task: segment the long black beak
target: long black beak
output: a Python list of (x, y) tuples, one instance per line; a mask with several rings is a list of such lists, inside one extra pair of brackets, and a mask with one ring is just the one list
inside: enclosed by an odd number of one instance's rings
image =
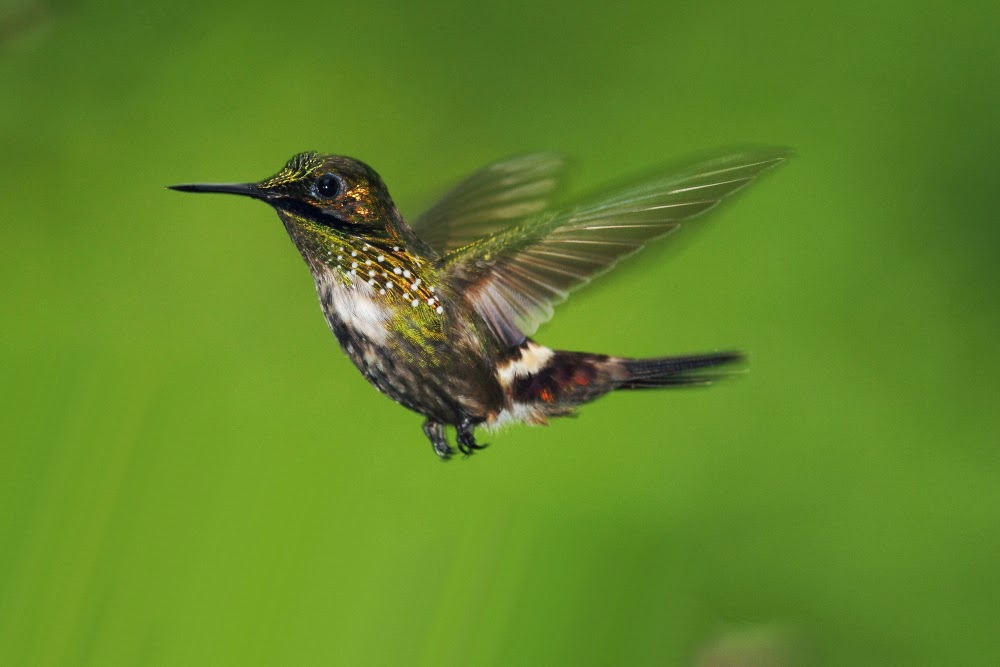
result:
[(270, 199), (270, 193), (263, 189), (252, 183), (197, 183), (193, 184), (184, 184), (168, 186), (169, 189), (185, 192), (208, 193), (223, 193), (240, 195), (252, 197), (258, 199)]

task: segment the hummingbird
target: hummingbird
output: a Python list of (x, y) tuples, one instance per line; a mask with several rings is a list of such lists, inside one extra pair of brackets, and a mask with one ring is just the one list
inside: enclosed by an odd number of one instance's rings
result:
[(475, 428), (494, 429), (510, 423), (544, 424), (610, 392), (707, 384), (726, 374), (717, 368), (743, 359), (739, 352), (716, 352), (652, 358), (635, 358), (550, 349), (530, 338), (571, 293), (654, 239), (673, 233), (788, 158), (789, 150), (765, 147), (695, 161), (629, 187), (570, 206), (554, 206), (552, 200), (564, 173), (565, 159), (550, 153), (521, 155), (487, 166), (457, 185), (409, 225), (397, 209), (382, 178), (368, 164), (350, 157), (306, 151), (295, 156), (275, 175), (260, 182), (183, 184), (168, 187), (183, 192), (236, 194), (259, 200), (272, 206), (311, 272), (325, 319), (346, 354), (371, 384), (394, 401), (424, 416), (423, 431), (438, 456), (446, 460), (454, 454), (446, 427), (454, 427), (457, 449), (466, 456), (485, 446), (476, 441)]

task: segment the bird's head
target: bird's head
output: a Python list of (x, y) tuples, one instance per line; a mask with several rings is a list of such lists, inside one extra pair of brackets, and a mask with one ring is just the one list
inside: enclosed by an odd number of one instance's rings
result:
[(275, 175), (257, 183), (201, 183), (170, 186), (174, 190), (189, 192), (229, 193), (246, 196), (266, 202), (275, 208), (302, 254), (310, 263), (340, 247), (350, 249), (367, 245), (377, 247), (397, 245), (409, 232), (398, 213), (385, 185), (377, 173), (365, 163), (349, 157), (305, 152), (295, 156)]

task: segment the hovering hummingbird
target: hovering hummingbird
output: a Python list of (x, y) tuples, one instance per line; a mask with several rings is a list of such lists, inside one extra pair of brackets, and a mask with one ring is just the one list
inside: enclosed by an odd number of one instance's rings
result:
[(789, 156), (784, 149), (762, 149), (701, 161), (630, 188), (568, 208), (553, 209), (550, 202), (565, 162), (552, 154), (528, 154), (488, 166), (462, 182), (408, 226), (378, 174), (365, 163), (349, 157), (309, 152), (296, 155), (274, 176), (258, 183), (175, 185), (175, 191), (241, 194), (273, 206), (310, 270), (326, 320), (347, 355), (376, 389), (426, 418), (423, 429), (438, 456), (447, 460), (453, 453), (445, 426), (455, 426), (458, 449), (467, 456), (483, 447), (473, 436), (476, 426), (491, 428), (513, 422), (543, 424), (613, 390), (687, 386), (708, 383), (720, 374), (705, 370), (741, 359), (736, 352), (639, 359), (550, 349), (529, 338), (571, 292), (654, 239), (676, 231), (684, 222), (707, 211)]

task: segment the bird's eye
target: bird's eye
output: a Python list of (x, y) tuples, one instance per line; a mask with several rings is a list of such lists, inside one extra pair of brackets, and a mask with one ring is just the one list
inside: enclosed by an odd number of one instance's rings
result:
[(327, 173), (319, 177), (315, 184), (316, 193), (320, 196), (327, 199), (331, 199), (337, 196), (341, 190), (341, 183), (338, 177), (331, 173)]

